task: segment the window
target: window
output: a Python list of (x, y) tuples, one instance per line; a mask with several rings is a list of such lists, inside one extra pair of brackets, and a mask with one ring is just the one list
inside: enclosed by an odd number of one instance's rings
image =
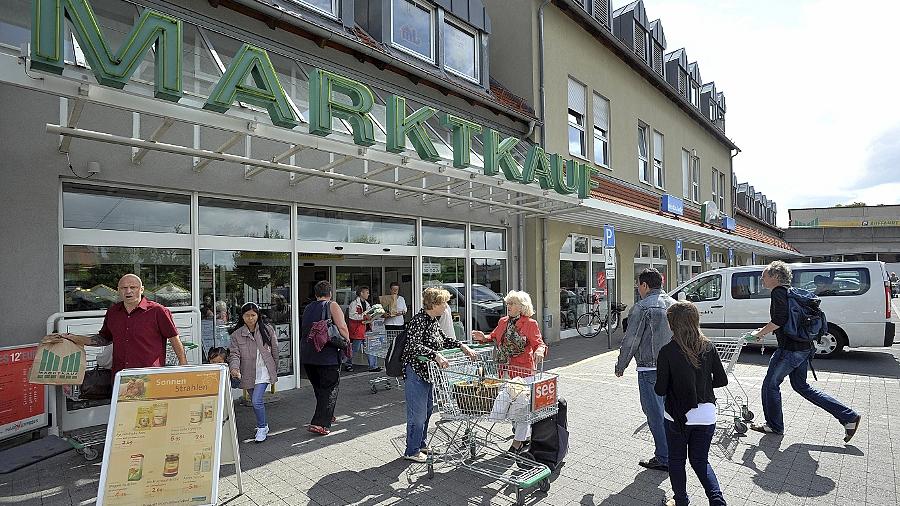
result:
[(691, 199), (696, 203), (700, 203), (700, 161), (699, 157), (693, 156), (691, 158)]
[[(711, 192), (713, 204), (714, 203), (718, 205), (719, 186), (719, 171), (713, 167), (712, 171), (711, 186)], [(720, 212), (722, 209), (720, 206)]]
[(699, 109), (700, 107), (700, 88), (698, 83), (692, 83), (691, 86), (691, 97), (690, 95), (692, 105), (693, 105)]
[(682, 251), (682, 259), (679, 265), (679, 284), (686, 282), (702, 272), (702, 264), (698, 250), (684, 248)]
[(296, 2), (311, 9), (333, 16), (337, 16), (337, 0), (293, 0)]
[(639, 177), (640, 181), (650, 184), (650, 180), (649, 151), (647, 131), (647, 126), (640, 124), (639, 123), (637, 132), (638, 148), (638, 159)]
[(414, 220), (341, 212), (298, 208), (298, 238), (302, 240), (336, 242), (416, 246), (416, 231), (416, 225)]
[[(466, 322), (468, 316), (466, 310), (466, 258), (444, 257), (435, 257), (423, 256), (422, 283), (423, 288), (438, 287), (446, 290), (452, 295), (448, 302), (454, 322), (455, 331), (459, 330), (455, 322)], [(473, 311), (479, 311), (478, 307), (473, 299)], [(473, 286), (473, 297), (480, 297)], [(408, 306), (412, 306), (409, 298), (406, 298)], [(483, 287), (486, 291), (489, 288)]]
[(455, 23), (448, 21), (444, 23), (444, 32), (442, 41), (444, 65), (451, 72), (471, 81), (478, 81), (479, 75), (479, 48), (476, 34), (465, 29)]
[(722, 268), (726, 267), (725, 258), (725, 254), (721, 252), (711, 252), (711, 261), (709, 266), (710, 270)]
[(688, 79), (687, 74), (684, 70), (678, 70), (677, 77), (677, 85), (679, 93), (683, 96), (690, 98), (689, 95), (687, 83)]
[(574, 329), (578, 317), (590, 310), (593, 296), (605, 297), (609, 294), (615, 294), (615, 282), (606, 280), (601, 238), (578, 235), (568, 235), (560, 250), (560, 330)]
[(568, 133), (569, 153), (576, 156), (582, 157), (586, 157), (585, 116), (586, 107), (585, 86), (569, 77), (568, 82)]
[[(472, 258), (471, 263), (472, 289), (472, 307), (473, 319), (472, 326), (473, 330), (479, 330), (488, 333), (494, 330), (500, 318), (506, 314), (503, 297), (507, 292), (506, 267), (506, 261), (501, 259), (494, 259)], [(464, 329), (455, 325), (457, 332), (464, 334)], [(465, 335), (456, 337), (464, 339)]]
[(770, 290), (764, 287), (761, 280), (761, 272), (752, 272), (736, 273), (732, 275), (731, 285), (732, 299), (768, 299), (770, 296)]
[(63, 226), (67, 228), (112, 230), (133, 232), (154, 232), (190, 234), (190, 196), (150, 191), (143, 191), (109, 187), (63, 183)]
[(683, 176), (683, 198), (687, 201), (693, 200), (691, 199), (692, 193), (691, 189), (692, 175), (690, 162), (691, 154), (686, 150), (682, 148), (681, 155), (681, 160)]
[(593, 96), (593, 116), (594, 120), (593, 129), (593, 136), (594, 162), (599, 165), (609, 169), (609, 109), (610, 105), (608, 100), (595, 93)]
[(391, 41), (396, 47), (424, 58), (434, 63), (434, 22), (433, 9), (412, 0), (391, 0)]
[[(814, 269), (794, 270), (793, 275), (792, 286), (813, 292), (820, 297), (839, 296), (852, 296), (861, 295), (867, 292), (871, 285), (870, 281), (869, 270), (864, 268), (840, 268), (838, 269)], [(847, 261), (847, 254), (843, 261)]]
[(693, 302), (715, 301), (720, 299), (721, 293), (722, 275), (713, 275), (698, 279), (686, 286), (683, 290), (686, 296), (686, 300)]
[(656, 187), (661, 189), (664, 188), (665, 182), (664, 153), (664, 135), (655, 130), (653, 132), (653, 140), (654, 144), (653, 151), (653, 156), (654, 160), (653, 165), (654, 168), (653, 173), (654, 178), (653, 182)]
[(237, 201), (200, 197), (199, 202), (199, 233), (207, 235), (284, 239), (290, 239), (290, 210), (288, 206), (261, 203)]
[(482, 228), (472, 226), (470, 234), (470, 248), (477, 250), (506, 251), (505, 240), (505, 230), (499, 229)]
[(634, 261), (634, 278), (635, 300), (639, 300), (637, 290), (639, 274), (646, 268), (654, 268), (658, 270), (662, 276), (663, 280), (662, 289), (666, 291), (668, 284), (668, 263), (665, 248), (657, 244), (641, 243), (635, 254)]
[(423, 221), (422, 228), (422, 245), (426, 247), (455, 248), (466, 248), (465, 235), (465, 225), (461, 225), (445, 224)]
[(719, 191), (718, 200), (718, 206), (720, 210), (724, 212), (725, 208), (725, 197), (727, 189), (726, 186), (726, 178), (724, 172), (719, 172), (719, 183), (718, 187)]

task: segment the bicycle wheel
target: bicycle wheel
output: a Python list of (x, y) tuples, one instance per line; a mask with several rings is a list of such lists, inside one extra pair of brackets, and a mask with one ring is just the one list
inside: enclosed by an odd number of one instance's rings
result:
[(581, 314), (577, 321), (576, 328), (579, 335), (586, 338), (593, 338), (599, 334), (602, 326), (598, 313), (593, 312)]

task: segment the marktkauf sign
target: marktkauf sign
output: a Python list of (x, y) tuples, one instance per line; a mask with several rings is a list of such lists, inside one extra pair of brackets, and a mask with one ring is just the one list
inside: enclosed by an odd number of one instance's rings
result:
[[(154, 48), (155, 98), (177, 102), (183, 97), (183, 36), (182, 21), (172, 16), (146, 8), (117, 51), (113, 54), (100, 29), (88, 0), (33, 0), (32, 21), (31, 68), (60, 75), (64, 69), (64, 19), (69, 19), (72, 30), (96, 79), (101, 85), (121, 89), (127, 84), (150, 48)], [(386, 130), (386, 150), (395, 153), (405, 152), (408, 141), (422, 160), (435, 162), (441, 159), (426, 130), (426, 122), (437, 115), (442, 125), (453, 132), (453, 166), (462, 169), (469, 168), (472, 136), (480, 134), (484, 145), (484, 174), (492, 177), (502, 173), (507, 180), (527, 184), (537, 181), (541, 188), (564, 195), (577, 194), (579, 198), (590, 198), (593, 174), (599, 171), (590, 165), (545, 152), (540, 146), (531, 144), (523, 166), (513, 158), (513, 150), (520, 140), (512, 137), (502, 138), (499, 132), (427, 106), (408, 114), (405, 98), (391, 94), (387, 99)], [(261, 48), (244, 42), (213, 89), (202, 108), (225, 114), (238, 100), (267, 109), (273, 125), (291, 129), (299, 125), (267, 52)], [(350, 124), (355, 144), (372, 147), (376, 142), (371, 112), (374, 105), (374, 94), (366, 85), (325, 70), (317, 69), (309, 77), (309, 132), (324, 137), (332, 133), (332, 118), (342, 118)]]

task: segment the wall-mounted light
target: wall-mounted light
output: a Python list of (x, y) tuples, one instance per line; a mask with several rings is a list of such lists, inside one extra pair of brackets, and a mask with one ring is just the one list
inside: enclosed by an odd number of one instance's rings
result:
[(101, 170), (100, 163), (96, 161), (91, 161), (87, 163), (87, 172), (90, 174), (96, 174), (100, 172)]

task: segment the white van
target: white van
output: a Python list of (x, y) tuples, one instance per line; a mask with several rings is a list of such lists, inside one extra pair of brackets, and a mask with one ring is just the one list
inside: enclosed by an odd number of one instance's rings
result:
[[(790, 264), (793, 274), (792, 286), (815, 292), (821, 299), (821, 307), (825, 313), (829, 324), (829, 333), (823, 337), (818, 348), (818, 355), (824, 357), (834, 356), (845, 347), (891, 347), (896, 333), (891, 319), (890, 282), (883, 262), (869, 261), (862, 262), (801, 263)], [(763, 326), (770, 321), (770, 291), (762, 286), (761, 275), (765, 266), (746, 266), (718, 269), (702, 273), (678, 287), (671, 294), (674, 299), (693, 301), (699, 308), (703, 333), (709, 337), (736, 337)], [(763, 346), (776, 345), (775, 335), (771, 334), (763, 339)]]

